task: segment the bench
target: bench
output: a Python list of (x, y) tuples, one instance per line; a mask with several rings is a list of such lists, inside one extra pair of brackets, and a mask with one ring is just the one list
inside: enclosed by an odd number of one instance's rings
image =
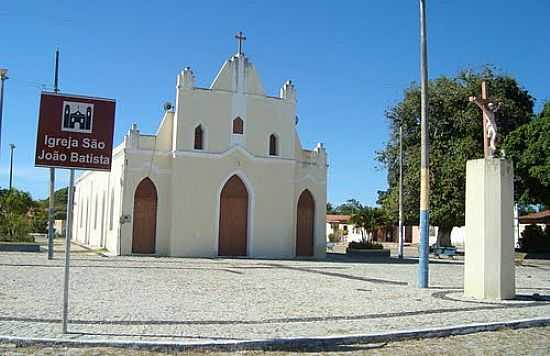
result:
[(433, 246), (433, 253), (436, 257), (440, 258), (440, 256), (445, 256), (449, 257), (453, 259), (456, 254), (456, 247), (444, 246)]

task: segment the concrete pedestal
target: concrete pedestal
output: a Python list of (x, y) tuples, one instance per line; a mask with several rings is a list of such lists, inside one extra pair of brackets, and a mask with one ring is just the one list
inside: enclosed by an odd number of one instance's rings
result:
[(512, 299), (515, 295), (514, 237), (513, 184), (513, 166), (511, 161), (500, 159), (480, 159), (467, 161), (466, 184), (466, 207), (464, 289), (465, 296), (481, 299)]

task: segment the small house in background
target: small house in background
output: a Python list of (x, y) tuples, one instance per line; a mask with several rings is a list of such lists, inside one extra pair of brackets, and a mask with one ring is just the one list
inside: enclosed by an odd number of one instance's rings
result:
[(356, 227), (355, 225), (351, 223), (351, 215), (344, 215), (326, 214), (326, 226), (327, 242), (342, 242), (361, 241), (362, 237), (361, 233), (361, 229)]
[[(454, 246), (462, 246), (464, 243), (464, 236), (465, 226), (455, 226), (451, 231), (451, 244)], [(416, 244), (420, 244), (420, 231), (418, 225), (413, 225), (415, 226), (411, 226), (412, 243)], [(439, 226), (430, 226), (429, 235), (429, 244), (432, 245), (437, 242), (437, 237)]]
[(524, 229), (525, 225), (535, 224), (540, 225), (543, 229), (548, 225), (550, 225), (550, 210), (545, 210), (547, 211), (535, 212), (537, 213), (532, 213), (522, 216), (519, 217), (520, 227), (520, 232)]
[(544, 231), (550, 224), (550, 210), (546, 210), (541, 212), (531, 213), (526, 215), (520, 216), (516, 221), (516, 234), (515, 238), (516, 246), (520, 247), (519, 246), (519, 238), (522, 237), (522, 234), (526, 227), (530, 225), (537, 225)]
[(54, 231), (55, 235), (60, 236), (64, 236), (66, 231), (66, 220), (59, 219), (55, 219), (57, 220), (54, 220)]

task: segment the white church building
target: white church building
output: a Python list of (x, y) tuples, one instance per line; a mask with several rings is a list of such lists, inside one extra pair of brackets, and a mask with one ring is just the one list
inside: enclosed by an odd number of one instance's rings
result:
[(113, 150), (112, 172), (85, 172), (76, 181), (73, 238), (88, 246), (103, 247), (115, 255), (192, 256), (198, 257), (235, 256), (282, 258), (301, 256), (324, 257), (326, 248), (325, 225), (327, 169), (327, 153), (321, 143), (312, 150), (303, 149), (296, 131), (296, 90), (289, 80), (283, 85), (278, 96), (267, 96), (253, 64), (241, 51), (226, 61), (209, 88), (196, 87), (193, 71), (188, 67), (177, 76), (176, 109), (166, 111), (155, 135), (142, 134), (134, 124), (119, 146)]

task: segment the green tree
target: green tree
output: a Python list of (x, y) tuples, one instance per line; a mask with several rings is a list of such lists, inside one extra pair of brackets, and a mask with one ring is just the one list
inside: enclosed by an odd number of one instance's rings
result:
[(537, 204), (543, 204), (546, 208), (550, 208), (550, 101), (544, 105), (543, 110), (535, 119), (511, 132), (505, 139), (503, 147), (507, 156), (514, 162), (515, 184), (514, 188), (517, 201), (524, 205)]
[(28, 232), (31, 232), (30, 215), (31, 210), (35, 205), (29, 193), (24, 192), (14, 189), (9, 190), (0, 190), (0, 239), (11, 241), (24, 241), (29, 240)]
[(349, 199), (344, 203), (340, 205), (336, 208), (336, 211), (340, 214), (348, 215), (352, 215), (356, 213), (362, 209), (362, 205), (361, 204), (358, 200), (354, 199)]
[[(66, 187), (58, 190), (54, 192), (54, 205), (55, 213), (54, 218), (64, 220), (66, 219), (67, 204), (68, 194), (68, 188)], [(47, 198), (42, 200), (38, 201), (39, 206), (43, 208), (48, 209), (49, 205), (49, 199)]]
[[(465, 195), (465, 181), (466, 161), (483, 157), (483, 139), (482, 116), (480, 110), (469, 102), (468, 97), (479, 95), (482, 80), (487, 80), (490, 96), (503, 104), (496, 117), (500, 141), (512, 131), (531, 120), (533, 113), (533, 99), (526, 90), (522, 89), (514, 78), (507, 75), (497, 74), (490, 68), (486, 68), (480, 72), (463, 71), (454, 77), (443, 76), (431, 81), (428, 88), (429, 94), (430, 177), (430, 224), (438, 226), (438, 242), (442, 245), (450, 245), (450, 234), (453, 227), (464, 225)], [(390, 125), (390, 138), (384, 150), (378, 153), (378, 159), (388, 171), (388, 190), (379, 194), (379, 203), (384, 209), (388, 218), (397, 223), (399, 126), (403, 125), (404, 185), (403, 203), (405, 223), (418, 225), (420, 173), (420, 88), (414, 84), (404, 92), (404, 99), (385, 113)]]
[(47, 209), (46, 209), (38, 207), (32, 210), (31, 228), (32, 232), (37, 233), (47, 233), (48, 229), (47, 230), (48, 214)]

